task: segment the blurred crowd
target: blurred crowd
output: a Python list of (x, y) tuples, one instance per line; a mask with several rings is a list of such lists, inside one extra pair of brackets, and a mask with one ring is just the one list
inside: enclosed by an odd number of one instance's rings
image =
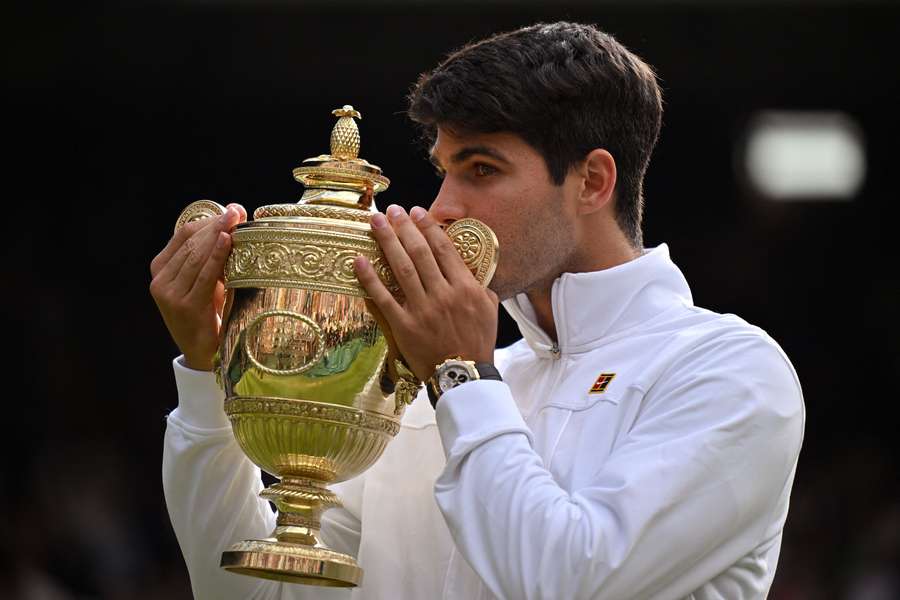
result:
[[(0, 505), (0, 599), (49, 600), (190, 599), (191, 595), (188, 577), (163, 504), (158, 470), (139, 471), (131, 467), (145, 462), (125, 449), (102, 442), (49, 446), (17, 471), (5, 470)], [(900, 510), (896, 472), (880, 449), (862, 443), (837, 445), (829, 458), (814, 463), (801, 457), (777, 575), (770, 597), (776, 600), (896, 600), (900, 595)]]

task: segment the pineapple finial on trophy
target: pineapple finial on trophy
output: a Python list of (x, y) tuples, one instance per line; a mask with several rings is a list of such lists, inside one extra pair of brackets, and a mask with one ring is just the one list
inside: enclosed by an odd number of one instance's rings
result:
[(362, 114), (350, 105), (345, 105), (341, 108), (333, 110), (332, 114), (339, 118), (332, 131), (330, 141), (331, 156), (343, 160), (357, 159), (360, 148), (360, 134), (354, 119), (362, 119)]

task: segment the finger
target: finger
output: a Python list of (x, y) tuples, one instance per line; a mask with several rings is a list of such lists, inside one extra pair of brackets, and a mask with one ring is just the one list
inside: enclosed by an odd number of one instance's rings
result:
[[(172, 259), (186, 241), (201, 230), (213, 225), (221, 224), (224, 214), (214, 217), (205, 218), (186, 223), (176, 231), (165, 247), (151, 262), (151, 276), (156, 277), (159, 273)], [(237, 223), (245, 222), (247, 218), (247, 212), (241, 204), (231, 203), (225, 209), (234, 208), (239, 216)], [(225, 218), (226, 223), (233, 227), (229, 218)]]
[(175, 295), (185, 296), (193, 287), (198, 274), (214, 249), (219, 234), (228, 231), (236, 224), (239, 214), (236, 210), (228, 209), (225, 213), (217, 218), (215, 223), (208, 227), (203, 229), (186, 241), (167, 266), (161, 276), (168, 274), (171, 278), (169, 282)]
[(187, 295), (195, 301), (203, 302), (213, 298), (218, 284), (223, 275), (225, 266), (231, 246), (231, 236), (225, 232), (219, 232), (215, 240), (214, 247), (197, 275), (191, 288)]
[[(427, 292), (439, 292), (447, 283), (437, 263), (429, 244), (411, 218), (413, 213), (408, 216), (403, 209), (395, 205), (391, 205), (386, 212), (402, 246), (414, 264), (421, 282)], [(423, 212), (422, 208), (416, 207)]]
[(372, 232), (384, 255), (394, 275), (404, 294), (408, 300), (415, 301), (422, 298), (425, 292), (415, 265), (402, 245), (393, 228), (383, 214), (377, 213), (371, 217)]
[[(178, 230), (162, 253), (155, 260), (161, 263), (154, 277), (154, 281), (161, 282), (167, 285), (176, 277), (186, 257), (193, 252), (198, 240), (202, 237), (203, 232), (210, 228), (215, 229), (219, 217), (188, 223)], [(151, 264), (151, 272), (155, 266)]]
[(238, 223), (247, 222), (247, 212), (245, 208), (241, 205), (237, 203), (231, 203), (226, 206), (226, 208), (233, 208), (238, 211), (240, 217)]
[(202, 229), (213, 224), (217, 220), (214, 218), (208, 218), (195, 221), (189, 222), (177, 230), (163, 249), (151, 262), (151, 275), (155, 278), (165, 267), (172, 259), (177, 252), (187, 240)]
[(397, 321), (403, 316), (403, 309), (383, 283), (367, 258), (359, 255), (354, 261), (354, 270), (360, 282), (383, 317), (390, 323)]
[(452, 241), (428, 212), (419, 207), (415, 207), (411, 213), (419, 230), (428, 243), (445, 280), (451, 283), (462, 281), (467, 281), (474, 277), (460, 255)]

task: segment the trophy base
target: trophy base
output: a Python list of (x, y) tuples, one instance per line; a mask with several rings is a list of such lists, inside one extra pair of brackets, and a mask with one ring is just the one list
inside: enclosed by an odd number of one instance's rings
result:
[(234, 545), (222, 554), (220, 566), (230, 572), (278, 581), (330, 587), (355, 587), (360, 584), (363, 572), (353, 557), (324, 548), (284, 542), (280, 542), (273, 538), (268, 539), (245, 541)]

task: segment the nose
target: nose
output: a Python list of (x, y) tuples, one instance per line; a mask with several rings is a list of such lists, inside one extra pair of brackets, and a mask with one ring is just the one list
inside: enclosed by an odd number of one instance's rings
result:
[(448, 177), (444, 179), (437, 195), (431, 205), (429, 213), (436, 222), (443, 227), (451, 224), (457, 220), (464, 218), (466, 215), (466, 210), (458, 192), (454, 188)]

